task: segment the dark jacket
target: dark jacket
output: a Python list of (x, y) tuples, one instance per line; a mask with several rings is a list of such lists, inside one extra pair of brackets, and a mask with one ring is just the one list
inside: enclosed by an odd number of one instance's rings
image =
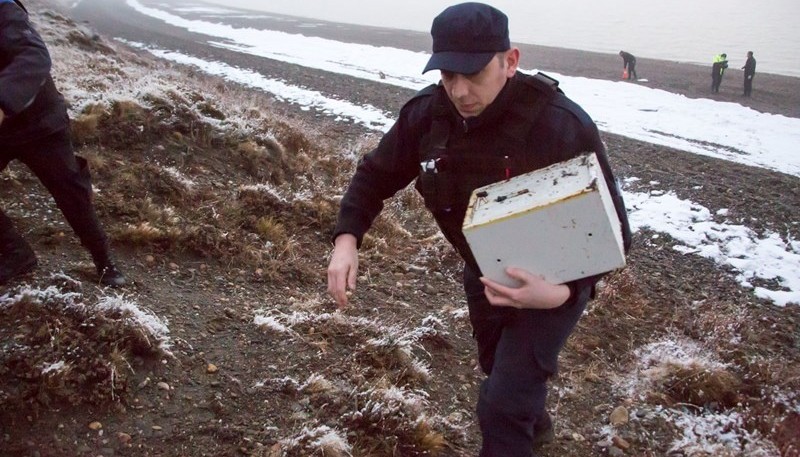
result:
[(629, 68), (629, 65), (635, 65), (636, 61), (636, 57), (631, 54), (627, 52), (621, 50), (620, 55), (623, 59), (623, 62), (624, 68)]
[(41, 37), (32, 26), (24, 9), (18, 4), (5, 0), (0, 0), (0, 89), (0, 107), (6, 116), (0, 127), (0, 145), (8, 145), (19, 144), (66, 128), (68, 124), (66, 106), (63, 98), (56, 88), (50, 74), (51, 62), (48, 51)]
[[(377, 147), (363, 157), (341, 203), (338, 221), (333, 238), (344, 232), (355, 235), (360, 245), (363, 236), (383, 207), (383, 201), (405, 187), (420, 176), (420, 162), (429, 141), (438, 100), (447, 99), (442, 86), (422, 91), (402, 108), (398, 120), (382, 139)], [(558, 91), (551, 98), (535, 121), (526, 130), (523, 165), (509, 171), (514, 176), (570, 159), (584, 152), (595, 151), (600, 160), (622, 224), (627, 246), (630, 242), (630, 233), (624, 206), (606, 156), (605, 149), (594, 123), (581, 108)], [(502, 133), (507, 125), (514, 122), (514, 112), (522, 100), (530, 100), (532, 91), (537, 90), (531, 82), (533, 77), (519, 73), (509, 81), (493, 103), (477, 117), (463, 120), (448, 99), (446, 115), (451, 123), (446, 153), (454, 156), (504, 150), (510, 139)], [(426, 199), (426, 203), (443, 232), (469, 265), (476, 267), (461, 229), (471, 189), (502, 180), (506, 177), (487, 169), (482, 183), (471, 178), (470, 187), (460, 193), (452, 207), (438, 208)], [(581, 281), (580, 286), (592, 286), (595, 280)]]
[(756, 59), (753, 57), (748, 57), (746, 61), (744, 68), (743, 66), (744, 74), (746, 76), (752, 76), (755, 74), (756, 64)]

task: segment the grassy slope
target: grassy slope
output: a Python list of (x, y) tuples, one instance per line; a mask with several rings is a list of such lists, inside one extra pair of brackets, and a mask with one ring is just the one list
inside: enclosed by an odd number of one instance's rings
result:
[[(96, 203), (122, 264), (134, 282), (121, 295), (95, 287), (85, 253), (76, 245), (41, 187), (17, 164), (4, 174), (0, 198), (39, 252), (43, 267), (8, 290), (13, 293), (0, 303), (0, 423), (5, 453), (52, 455), (112, 451), (125, 455), (428, 455), (472, 455), (478, 444), (472, 412), (479, 380), (458, 281), (458, 263), (410, 190), (394, 200), (365, 243), (359, 289), (351, 309), (336, 313), (324, 293), (324, 269), (338, 198), (358, 157), (377, 141), (323, 120), (300, 117), (272, 100), (181, 69), (175, 69), (87, 36), (59, 14), (35, 16), (52, 50), (58, 83), (72, 105), (74, 138), (81, 154), (90, 160), (98, 193)], [(685, 259), (670, 250), (670, 241), (639, 233), (630, 268), (610, 278), (561, 358), (566, 369), (555, 381), (550, 407), (559, 422), (559, 438), (542, 455), (604, 455), (612, 445), (634, 455), (662, 455), (675, 446), (688, 455), (756, 455), (762, 451), (796, 456), (798, 415), (792, 392), (799, 391), (797, 308), (776, 310), (755, 301), (724, 274), (701, 260)], [(730, 430), (741, 450), (684, 432), (685, 423)], [(631, 415), (628, 421), (609, 427), (610, 414), (623, 408)], [(719, 286), (700, 301), (690, 292), (710, 284)], [(13, 295), (28, 290), (27, 299)]]

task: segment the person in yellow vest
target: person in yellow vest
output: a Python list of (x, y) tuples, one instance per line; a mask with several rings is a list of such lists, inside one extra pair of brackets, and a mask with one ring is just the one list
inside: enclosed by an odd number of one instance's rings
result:
[(712, 92), (718, 93), (722, 80), (725, 69), (728, 67), (728, 62), (726, 53), (722, 53), (716, 56), (715, 55), (712, 65)]

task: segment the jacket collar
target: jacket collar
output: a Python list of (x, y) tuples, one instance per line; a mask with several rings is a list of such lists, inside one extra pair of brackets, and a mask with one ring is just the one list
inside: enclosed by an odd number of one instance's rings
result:
[(445, 94), (451, 112), (454, 117), (462, 127), (464, 131), (471, 131), (487, 125), (491, 125), (500, 119), (511, 105), (518, 82), (518, 76), (517, 75), (507, 80), (505, 85), (498, 94), (494, 101), (479, 115), (465, 119), (460, 115), (446, 93)]

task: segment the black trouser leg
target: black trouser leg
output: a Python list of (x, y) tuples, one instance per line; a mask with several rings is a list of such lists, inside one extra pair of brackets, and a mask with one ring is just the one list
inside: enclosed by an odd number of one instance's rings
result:
[(106, 235), (100, 224), (93, 207), (91, 180), (86, 160), (74, 155), (67, 130), (61, 131), (22, 146), (18, 159), (27, 165), (52, 195), (57, 205), (84, 247), (88, 249), (96, 263), (108, 258), (108, 244)]
[(18, 242), (23, 238), (15, 231), (13, 222), (9, 219), (5, 213), (0, 208), (0, 250), (6, 247), (14, 244)]
[(479, 359), (482, 369), (487, 375), (480, 388), (477, 411), (483, 441), (480, 457), (530, 457), (532, 453), (533, 439), (536, 427), (545, 415), (545, 403), (547, 392), (547, 381), (557, 370), (557, 356), (583, 313), (589, 296), (581, 297), (571, 305), (550, 310), (519, 310), (512, 308), (492, 306), (485, 297), (482, 284), (475, 273), (467, 268), (464, 275), (464, 285), (467, 296), (471, 321), (478, 346)]
[[(16, 231), (12, 220), (0, 209), (0, 250), (19, 241), (21, 237)], [(4, 151), (0, 151), (0, 172), (4, 170), (12, 158), (10, 151), (6, 150)], [(6, 149), (9, 147), (1, 144), (0, 148)]]

